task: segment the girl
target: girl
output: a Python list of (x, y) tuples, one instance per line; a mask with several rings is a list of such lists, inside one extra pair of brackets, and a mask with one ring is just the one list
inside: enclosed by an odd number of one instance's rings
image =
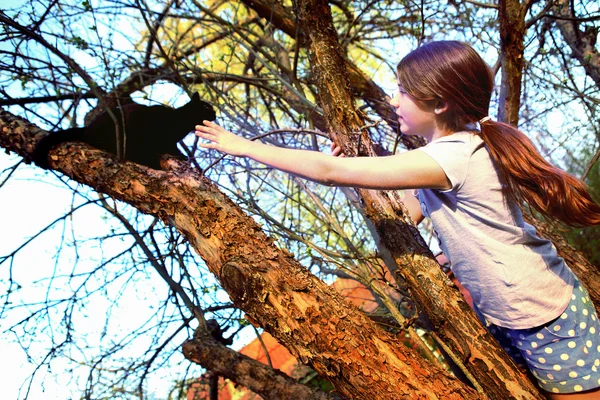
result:
[[(600, 206), (591, 199), (582, 182), (547, 163), (525, 135), (512, 126), (491, 120), (487, 115), (494, 84), (491, 70), (470, 46), (455, 40), (428, 43), (409, 54), (398, 64), (398, 93), (392, 100), (403, 135), (423, 135), (429, 142), (423, 148), (385, 157), (333, 157), (316, 152), (273, 147), (239, 137), (208, 121), (196, 127), (196, 135), (208, 141), (200, 146), (252, 159), (283, 171), (327, 185), (349, 186), (376, 189), (415, 189), (415, 196), (407, 196), (406, 205), (413, 219), (418, 222), (426, 215), (431, 218), (442, 249), (450, 260), (454, 274), (472, 296), (475, 310), (491, 332), (518, 364), (526, 364), (550, 399), (577, 398), (600, 399), (600, 324), (588, 294), (550, 242), (536, 236), (535, 228), (525, 222), (518, 204), (526, 203), (545, 216), (578, 226), (600, 224)], [(333, 148), (333, 156), (340, 154), (340, 148)]]

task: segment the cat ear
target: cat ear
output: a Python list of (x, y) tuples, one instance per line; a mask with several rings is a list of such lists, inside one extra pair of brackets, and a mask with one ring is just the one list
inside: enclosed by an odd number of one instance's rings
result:
[(200, 100), (200, 96), (199, 96), (198, 92), (195, 92), (192, 97), (193, 102), (194, 101), (196, 101)]

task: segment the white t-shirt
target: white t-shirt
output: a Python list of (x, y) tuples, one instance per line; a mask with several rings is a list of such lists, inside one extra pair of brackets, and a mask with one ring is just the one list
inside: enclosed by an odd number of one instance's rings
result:
[(442, 249), (450, 261), (455, 276), (469, 291), (476, 306), (489, 323), (513, 329), (524, 329), (539, 326), (559, 316), (570, 301), (574, 279), (573, 275), (550, 241), (538, 237), (534, 227), (526, 223), (518, 206), (503, 196), (497, 171), (481, 138), (472, 132), (459, 132), (435, 140), (416, 151), (424, 152), (437, 162), (445, 172), (453, 187), (449, 190), (419, 189), (418, 196), (423, 214), (431, 219)]

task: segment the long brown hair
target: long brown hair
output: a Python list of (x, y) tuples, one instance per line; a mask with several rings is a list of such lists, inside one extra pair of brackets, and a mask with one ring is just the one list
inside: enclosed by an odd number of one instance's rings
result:
[[(559, 220), (571, 226), (584, 226), (600, 224), (600, 205), (594, 202), (582, 181), (547, 162), (539, 153), (529, 138), (512, 125), (486, 120), (481, 125), (480, 134), (499, 172), (507, 194), (519, 203), (523, 201), (546, 217)], [(421, 46), (402, 59), (397, 67), (399, 83), (412, 98), (422, 102), (445, 101), (449, 107), (443, 115), (444, 128), (453, 131), (465, 130), (467, 125), (481, 120), (487, 116), (494, 86), (494, 77), (489, 67), (471, 46), (457, 41), (437, 41)]]

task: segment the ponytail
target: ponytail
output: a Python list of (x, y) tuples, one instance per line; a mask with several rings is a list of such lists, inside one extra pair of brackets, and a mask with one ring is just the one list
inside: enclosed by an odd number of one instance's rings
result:
[(592, 198), (582, 181), (547, 162), (539, 153), (530, 139), (517, 129), (508, 124), (486, 120), (481, 122), (481, 136), (488, 150), (500, 173), (502, 183), (505, 184), (506, 194), (519, 204), (525, 202), (546, 217), (559, 220), (569, 225), (578, 227), (596, 225), (600, 224), (600, 206)]

